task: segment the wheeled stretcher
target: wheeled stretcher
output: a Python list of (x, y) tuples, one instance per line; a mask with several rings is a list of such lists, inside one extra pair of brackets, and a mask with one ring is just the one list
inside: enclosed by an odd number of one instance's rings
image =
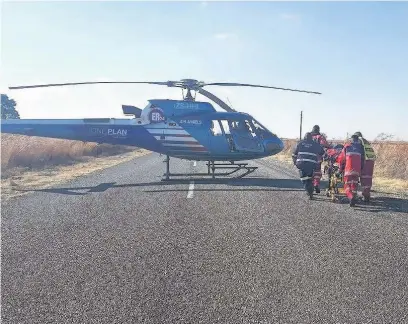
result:
[(337, 195), (344, 195), (344, 184), (343, 173), (339, 173), (340, 165), (340, 155), (344, 145), (338, 144), (334, 148), (326, 150), (326, 153), (323, 159), (325, 163), (324, 170), (324, 174), (327, 174), (328, 178), (328, 187), (326, 190), (326, 196), (331, 198), (332, 201), (336, 201), (338, 199)]

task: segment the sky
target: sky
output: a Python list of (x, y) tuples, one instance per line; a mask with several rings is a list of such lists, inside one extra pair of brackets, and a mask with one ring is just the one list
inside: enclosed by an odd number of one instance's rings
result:
[[(68, 118), (105, 117), (126, 118), (122, 113), (121, 104), (134, 105), (143, 108), (149, 99), (167, 98), (181, 99), (181, 89), (151, 85), (94, 85), (40, 89), (8, 90), (9, 86), (35, 84), (92, 81), (163, 81), (190, 78), (208, 82), (242, 82), (323, 92), (319, 95), (255, 88), (210, 86), (205, 88), (233, 106), (236, 110), (249, 113), (280, 137), (294, 138), (299, 136), (300, 111), (303, 111), (303, 131), (311, 129), (316, 123), (329, 138), (343, 138), (348, 134), (360, 130), (367, 139), (372, 139), (382, 132), (392, 134), (398, 139), (408, 140), (408, 2), (238, 2), (192, 1), (188, 2), (92, 1), (30, 1), (26, 2), (6, 1), (1, 6), (1, 42), (0, 91), (16, 101), (21, 118)], [(209, 101), (198, 93), (197, 100)]]

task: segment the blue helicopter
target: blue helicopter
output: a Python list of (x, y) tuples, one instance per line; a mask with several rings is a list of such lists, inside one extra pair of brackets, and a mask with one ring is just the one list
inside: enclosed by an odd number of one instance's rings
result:
[[(215, 178), (215, 169), (233, 169), (229, 172), (217, 173), (217, 175), (229, 175), (240, 170), (247, 170), (240, 178), (255, 171), (257, 167), (249, 166), (241, 161), (256, 159), (274, 155), (282, 151), (284, 147), (282, 140), (264, 126), (253, 117), (246, 113), (238, 112), (213, 94), (203, 89), (204, 86), (235, 86), (256, 87), (318, 94), (322, 93), (310, 91), (240, 83), (206, 83), (192, 79), (183, 79), (179, 81), (155, 82), (135, 82), (127, 81), (123, 82), (107, 81), (33, 85), (10, 87), (8, 89), (17, 89), (95, 84), (148, 84), (182, 88), (183, 100), (157, 99), (148, 100), (147, 106), (142, 109), (128, 105), (122, 105), (123, 114), (134, 117), (130, 119), (100, 118), (70, 119), (16, 119), (2, 120), (1, 124), (3, 133), (21, 134), (25, 135), (74, 140), (120, 145), (135, 146), (166, 155), (166, 171), (164, 180), (170, 180), (170, 176), (188, 176), (193, 174), (183, 173), (170, 173), (170, 157), (198, 161), (207, 161), (208, 173), (194, 175), (210, 175)], [(225, 112), (216, 111), (212, 104), (195, 100), (197, 92), (219, 105)]]

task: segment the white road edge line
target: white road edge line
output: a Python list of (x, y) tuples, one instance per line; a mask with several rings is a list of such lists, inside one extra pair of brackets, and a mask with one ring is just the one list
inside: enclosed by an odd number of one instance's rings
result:
[(197, 161), (194, 161), (193, 166), (195, 167), (197, 165)]
[(187, 198), (193, 198), (194, 192), (194, 181), (191, 181), (189, 187), (189, 192), (188, 190)]

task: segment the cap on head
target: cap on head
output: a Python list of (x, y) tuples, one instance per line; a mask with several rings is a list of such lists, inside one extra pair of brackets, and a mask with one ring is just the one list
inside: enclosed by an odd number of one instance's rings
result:
[(356, 135), (358, 137), (363, 137), (361, 132), (355, 132), (354, 135)]
[(317, 133), (320, 132), (320, 128), (319, 125), (314, 125), (312, 129), (312, 133), (313, 132)]
[(312, 139), (312, 134), (310, 132), (306, 132), (304, 136), (304, 140), (312, 140), (313, 138)]

